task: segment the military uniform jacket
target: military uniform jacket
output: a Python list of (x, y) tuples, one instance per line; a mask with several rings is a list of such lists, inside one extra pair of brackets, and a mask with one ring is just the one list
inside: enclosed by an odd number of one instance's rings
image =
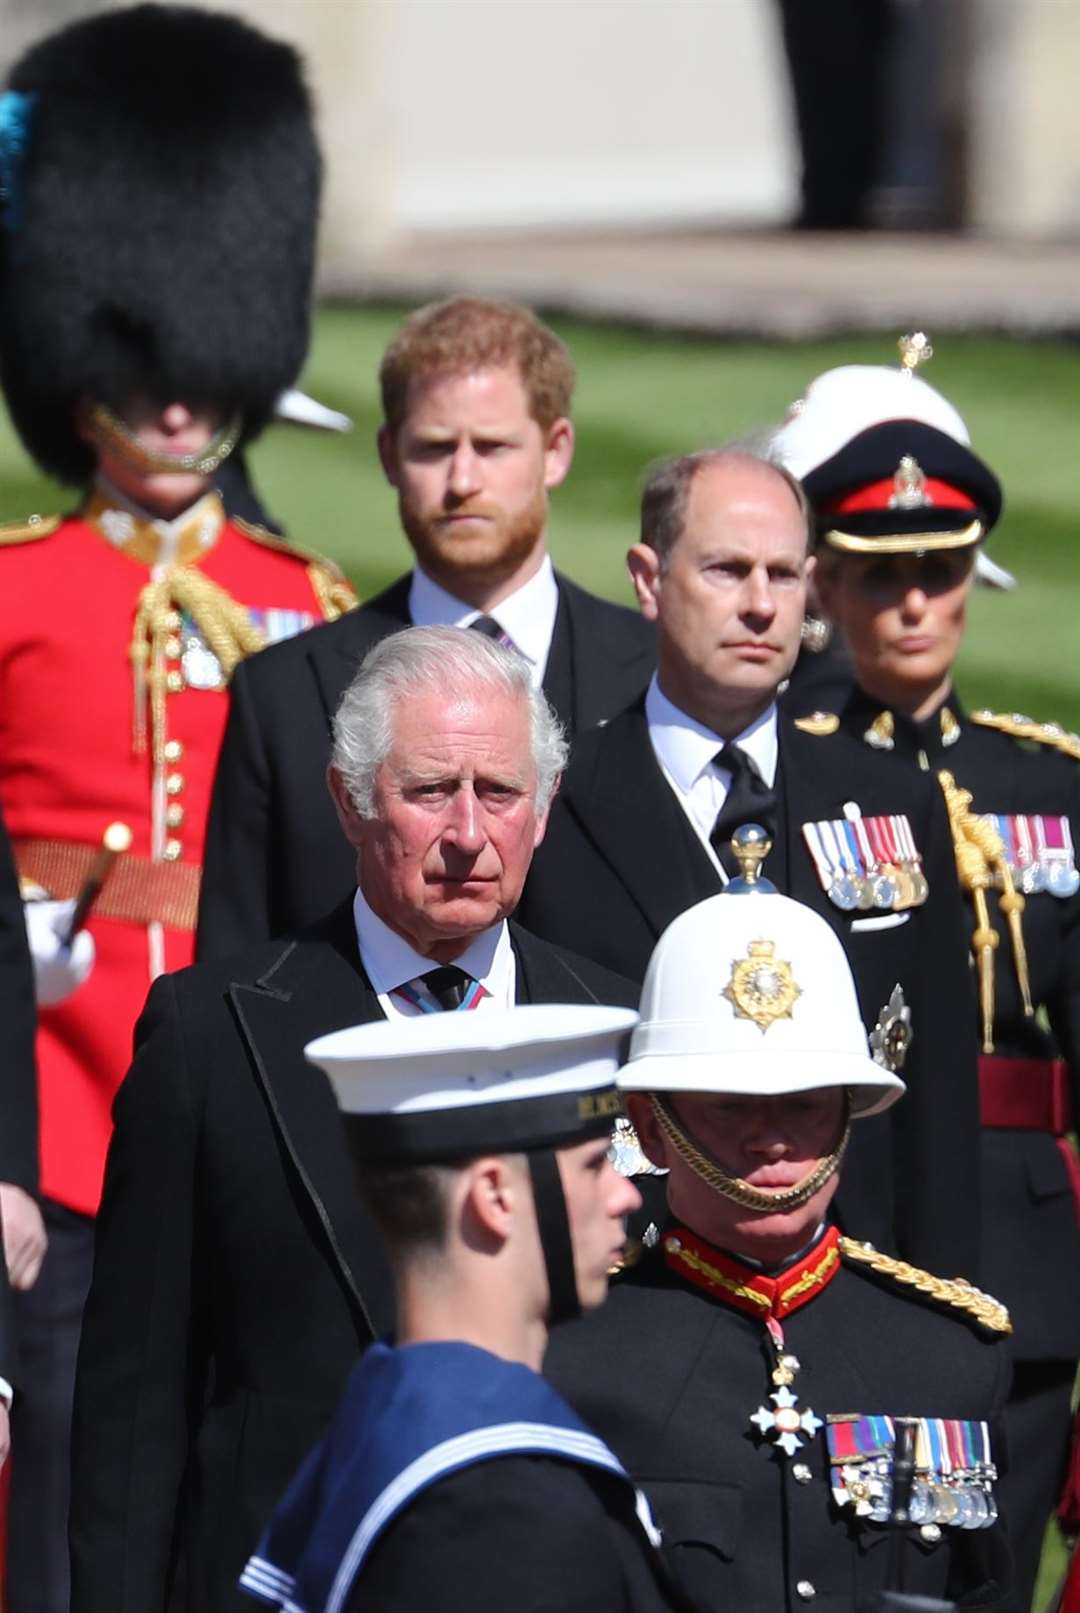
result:
[(522, 1613), (658, 1613), (683, 1604), (668, 1596), (656, 1533), (646, 1504), (615, 1457), (539, 1374), (468, 1344), (442, 1341), (392, 1349), (375, 1342), (355, 1369), (332, 1426), (290, 1484), (240, 1582), (254, 1598), (292, 1613), (341, 1613), (345, 1609), (393, 1608), (399, 1613), (459, 1613), (464, 1595), (470, 1609)]
[[(944, 804), (929, 782), (864, 750), (842, 734), (809, 734), (781, 715), (779, 722), (778, 834), (764, 871), (781, 892), (817, 910), (836, 930), (851, 964), (864, 1021), (871, 1029), (898, 982), (910, 1007), (914, 1037), (902, 1071), (909, 1092), (888, 1114), (860, 1122), (853, 1134), (840, 1200), (840, 1217), (883, 1247), (897, 1246), (908, 1259), (944, 1272), (978, 1272), (979, 1166), (974, 1008), (960, 896)], [(546, 838), (534, 859), (519, 912), (526, 926), (631, 978), (642, 979), (654, 944), (673, 917), (722, 888), (722, 881), (656, 762), (641, 704), (579, 741), (551, 812)], [(802, 838), (803, 823), (842, 818), (844, 803), (855, 800), (865, 814), (907, 813), (930, 888), (927, 902), (905, 914), (844, 913), (827, 898)]]
[[(249, 1607), (237, 1579), (288, 1479), (325, 1428), (360, 1349), (392, 1324), (392, 1293), (378, 1237), (357, 1200), (338, 1110), (326, 1076), (305, 1061), (302, 1048), (317, 1035), (383, 1017), (378, 999), (360, 968), (350, 900), (310, 931), (162, 978), (154, 986), (137, 1030), (135, 1059), (117, 1101), (76, 1385), (71, 1518), (73, 1613), (224, 1613)], [(511, 926), (519, 1001), (634, 1003), (634, 987)]]
[(97, 949), (93, 975), (66, 1003), (41, 1011), (38, 1039), (42, 1193), (84, 1214), (98, 1207), (113, 1097), (130, 1059), (132, 1031), (153, 977), (191, 961), (195, 912), (210, 785), (226, 716), (225, 672), (207, 636), (238, 654), (331, 614), (344, 599), (332, 570), (226, 519), (217, 495), (209, 494), (164, 537), (157, 527), (93, 494), (82, 516), (0, 530), (0, 797), (20, 874), (57, 899), (77, 895), (107, 825), (119, 819), (133, 831), (132, 850), (115, 869), (89, 923)]
[[(312, 921), (339, 900), (354, 878), (353, 855), (340, 835), (325, 783), (330, 723), (342, 695), (368, 650), (379, 640), (410, 625), (408, 606), (410, 579), (408, 575), (342, 620), (250, 660), (232, 680), (230, 714), (214, 789), (206, 851), (206, 876), (199, 920), (198, 956), (222, 955)], [(595, 597), (557, 573), (559, 603), (543, 684), (544, 692), (571, 736), (618, 712), (647, 685), (655, 658), (653, 629), (635, 613)]]
[[(1063, 1151), (1071, 1146), (1051, 1130), (994, 1125), (982, 1132), (984, 1216), (984, 1276), (987, 1286), (1010, 1306), (1016, 1332), (1014, 1350), (1019, 1359), (1074, 1359), (1080, 1352), (1080, 1233), (1077, 1205)], [(971, 719), (954, 694), (934, 716), (917, 725), (892, 712), (884, 724), (882, 706), (857, 690), (842, 712), (843, 727), (874, 756), (883, 738), (892, 740), (891, 756), (936, 773), (945, 768), (972, 797), (972, 812), (1067, 818), (1080, 838), (1080, 766), (1061, 731), (1030, 724), (1030, 731), (1043, 733), (1041, 742)], [(993, 1044), (996, 1059), (1046, 1061), (1065, 1057), (1074, 1127), (1080, 1112), (1080, 892), (1063, 899), (1043, 890), (1026, 896), (1021, 922), (1033, 1004), (1039, 1017), (1025, 1015), (1010, 932), (995, 889), (988, 893), (991, 922), (1000, 939), (994, 954)], [(969, 946), (976, 920), (967, 897)]]
[[(648, 1497), (681, 1584), (701, 1608), (737, 1608), (742, 1613), (793, 1613), (811, 1603), (821, 1613), (851, 1613), (884, 1587), (888, 1554), (887, 1529), (856, 1517), (832, 1498), (824, 1429), (806, 1437), (790, 1458), (748, 1420), (769, 1396), (771, 1358), (763, 1322), (723, 1303), (671, 1271), (659, 1247), (615, 1283), (606, 1305), (588, 1318), (556, 1330), (545, 1364), (545, 1374), (612, 1448)], [(828, 1414), (893, 1415), (996, 1421), (1004, 1404), (1009, 1376), (1008, 1350), (954, 1311), (911, 1297), (891, 1281), (845, 1265), (823, 1291), (783, 1321), (784, 1345), (801, 1363), (793, 1388), (799, 1403), (823, 1421)], [(1008, 1606), (1009, 1557), (1000, 1526), (976, 1531), (942, 1527), (936, 1540), (912, 1529), (906, 1550), (907, 1590), (988, 1609)]]

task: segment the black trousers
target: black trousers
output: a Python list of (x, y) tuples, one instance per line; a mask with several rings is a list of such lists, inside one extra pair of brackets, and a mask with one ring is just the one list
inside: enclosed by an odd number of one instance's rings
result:
[(68, 1613), (70, 1594), (68, 1527), (72, 1403), (81, 1320), (92, 1273), (94, 1220), (46, 1199), (41, 1204), (50, 1244), (35, 1288), (16, 1296), (21, 1358), (20, 1392), (13, 1417), (11, 1490), (8, 1525), (7, 1613)]
[(1071, 1430), (1070, 1403), (1076, 1368), (1075, 1363), (1053, 1360), (1044, 1362), (1017, 1361), (1014, 1380), (1005, 1418), (1008, 1447), (1008, 1472), (1002, 1478), (999, 1488), (1015, 1561), (1015, 1605), (1024, 1611), (1031, 1607), (1045, 1531), (1060, 1494), (1068, 1454)]

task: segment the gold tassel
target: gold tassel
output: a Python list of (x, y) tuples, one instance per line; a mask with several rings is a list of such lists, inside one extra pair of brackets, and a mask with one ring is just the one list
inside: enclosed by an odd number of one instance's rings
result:
[(167, 665), (166, 641), (175, 631), (175, 612), (187, 612), (221, 666), (223, 681), (227, 683), (240, 660), (264, 647), (265, 637), (252, 621), (246, 608), (194, 567), (178, 566), (168, 569), (161, 578), (146, 585), (139, 596), (129, 654), (134, 670), (133, 749), (140, 755), (147, 749), (146, 707), (149, 703), (152, 754), (155, 766), (163, 765), (166, 734)]
[(1021, 921), (1026, 904), (1023, 895), (1016, 891), (1001, 835), (990, 823), (976, 815), (970, 814), (969, 832), (997, 873), (1002, 892), (999, 905), (1008, 922), (1014, 957), (1014, 966), (1026, 1016), (1031, 1017), (1034, 1013), (1030, 991), (1030, 981)]
[(952, 832), (958, 874), (962, 887), (972, 892), (976, 915), (976, 927), (971, 938), (979, 969), (980, 1009), (983, 1031), (983, 1053), (993, 1053), (994, 978), (993, 971), (993, 954), (999, 943), (999, 937), (991, 925), (985, 893), (991, 883), (990, 868), (983, 848), (972, 828), (978, 821), (970, 811), (971, 792), (958, 787), (952, 774), (944, 769), (937, 775), (944, 794)]

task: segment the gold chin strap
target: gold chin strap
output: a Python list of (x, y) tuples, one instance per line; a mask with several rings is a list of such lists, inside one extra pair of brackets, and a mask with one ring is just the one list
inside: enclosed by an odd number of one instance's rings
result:
[(953, 839), (957, 870), (961, 885), (972, 893), (977, 923), (971, 940), (979, 968), (980, 1010), (983, 1033), (982, 1052), (993, 1053), (994, 984), (993, 955), (1000, 939), (990, 922), (986, 892), (994, 881), (995, 872), (1001, 888), (1000, 906), (1008, 922), (1018, 983), (1026, 1016), (1033, 1015), (1027, 960), (1021, 918), (1026, 903), (1022, 894), (1016, 891), (1001, 837), (990, 823), (971, 810), (972, 793), (958, 786), (951, 772), (943, 770), (937, 775), (945, 797)]
[(144, 473), (195, 473), (202, 476), (212, 476), (234, 450), (242, 432), (242, 419), (234, 415), (216, 432), (202, 450), (192, 453), (171, 453), (146, 447), (126, 423), (103, 403), (94, 403), (86, 409), (83, 416), (85, 424), (98, 449), (106, 449), (135, 469)]
[(180, 611), (187, 611), (221, 666), (223, 680), (226, 684), (239, 661), (265, 646), (265, 637), (252, 621), (245, 607), (193, 566), (173, 566), (160, 579), (146, 585), (140, 594), (129, 653), (134, 673), (134, 749), (141, 754), (147, 748), (146, 709), (149, 696), (154, 763), (161, 764), (166, 730), (166, 698), (169, 687), (167, 642), (178, 634)]
[(801, 1181), (791, 1188), (773, 1192), (756, 1189), (742, 1179), (733, 1177), (691, 1141), (676, 1121), (665, 1099), (659, 1094), (650, 1094), (651, 1105), (664, 1136), (681, 1159), (705, 1184), (742, 1208), (765, 1213), (777, 1213), (798, 1208), (808, 1202), (839, 1168), (848, 1144), (851, 1126), (850, 1101), (845, 1103), (844, 1129), (836, 1149), (821, 1159)]

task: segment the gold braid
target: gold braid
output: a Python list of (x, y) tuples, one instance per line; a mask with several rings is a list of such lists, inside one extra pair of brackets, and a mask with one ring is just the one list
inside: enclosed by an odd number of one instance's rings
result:
[(685, 1164), (708, 1186), (743, 1208), (763, 1213), (775, 1213), (799, 1207), (807, 1202), (838, 1169), (848, 1144), (851, 1126), (850, 1103), (846, 1101), (844, 1131), (835, 1150), (822, 1158), (802, 1180), (791, 1188), (777, 1191), (763, 1191), (738, 1178), (733, 1177), (692, 1142), (678, 1124), (663, 1098), (654, 1092), (650, 1097), (653, 1110), (664, 1136)]
[(852, 1263), (865, 1265), (876, 1272), (912, 1287), (918, 1292), (950, 1306), (967, 1312), (988, 1330), (1005, 1334), (1013, 1332), (1008, 1310), (1000, 1302), (962, 1279), (943, 1279), (879, 1251), (871, 1245), (841, 1235), (839, 1246), (841, 1256)]
[(133, 744), (137, 754), (146, 751), (146, 705), (149, 698), (153, 758), (156, 766), (162, 763), (166, 729), (166, 698), (167, 690), (166, 639), (175, 632), (174, 613), (177, 608), (189, 614), (221, 666), (223, 681), (227, 683), (239, 661), (265, 646), (265, 637), (252, 621), (245, 607), (194, 567), (179, 565), (170, 568), (160, 579), (147, 584), (140, 593), (129, 652), (134, 674)]

